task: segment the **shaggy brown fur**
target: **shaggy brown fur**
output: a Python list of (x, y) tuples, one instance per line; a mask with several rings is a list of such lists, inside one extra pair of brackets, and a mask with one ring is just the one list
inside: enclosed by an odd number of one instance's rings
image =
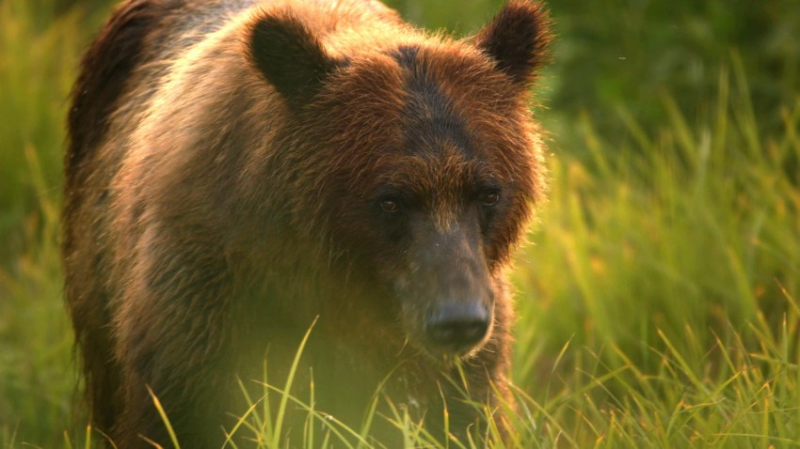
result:
[[(236, 379), (261, 379), (262, 361), (267, 358), (270, 382), (281, 386), (302, 335), (316, 318), (294, 393), (304, 398), (313, 366), (316, 406), (355, 427), (383, 379), (388, 399), (438, 427), (447, 406), (451, 432), (462, 436), (481, 416), (458, 390), (466, 387), (468, 398), (495, 407), (508, 397), (509, 329), (513, 314), (503, 271), (544, 188), (541, 140), (527, 108), (527, 90), (542, 62), (549, 39), (547, 18), (540, 4), (511, 2), (474, 38), (457, 41), (424, 33), (400, 21), (394, 12), (371, 0), (128, 0), (119, 6), (84, 58), (69, 118), (71, 144), (66, 159), (65, 239), (66, 294), (82, 357), (93, 421), (122, 448), (145, 446), (146, 439), (165, 444), (167, 435), (146, 388), (158, 395), (184, 447), (218, 447), (233, 415), (244, 413)], [(459, 364), (467, 379), (453, 382)]]

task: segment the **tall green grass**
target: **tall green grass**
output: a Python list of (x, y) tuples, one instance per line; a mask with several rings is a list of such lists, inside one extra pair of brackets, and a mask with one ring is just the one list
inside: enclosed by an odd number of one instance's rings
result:
[(60, 201), (60, 166), (64, 138), (63, 125), (67, 104), (66, 100), (83, 36), (79, 15), (74, 13), (57, 17), (40, 1), (2, 0), (0, 4), (0, 155), (0, 447), (18, 447), (28, 442), (54, 448), (68, 426), (72, 412), (73, 392), (77, 385), (71, 355), (72, 338), (61, 299), (61, 278), (57, 242)]
[(625, 110), (617, 111), (636, 144), (622, 147), (602, 140), (588, 119), (577, 122), (590, 157), (583, 160), (563, 154), (550, 158), (553, 184), (549, 203), (543, 211), (541, 228), (517, 264), (516, 278), (520, 291), (515, 382), (530, 395), (542, 440), (566, 447), (797, 447), (800, 443), (800, 399), (798, 363), (800, 336), (800, 193), (796, 163), (800, 154), (800, 96), (780, 112), (785, 127), (780, 135), (764, 136), (751, 109), (745, 71), (734, 54), (730, 69), (720, 71), (717, 93), (704, 120), (689, 124), (668, 93), (656, 100), (671, 119), (661, 129), (643, 130)]
[[(517, 258), (514, 277), (518, 311), (513, 378), (518, 403), (509, 447), (576, 448), (663, 448), (686, 447), (743, 448), (791, 448), (800, 446), (800, 221), (800, 94), (766, 116), (754, 110), (746, 60), (735, 53), (726, 56), (700, 111), (685, 111), (668, 84), (647, 106), (666, 118), (656, 127), (638, 119), (636, 104), (603, 112), (626, 130), (623, 138), (611, 140), (593, 118), (597, 111), (571, 117), (558, 110), (537, 112), (554, 132), (549, 161), (551, 176), (550, 200), (540, 211), (540, 223)], [(0, 197), (0, 448), (94, 446), (103, 438), (87, 428), (81, 414), (73, 412), (79, 386), (71, 351), (72, 335), (61, 301), (61, 276), (57, 245), (64, 115), (79, 53), (104, 13), (71, 9), (57, 14), (53, 1), (0, 0)], [(283, 386), (264, 383), (264, 394), (278, 395), (284, 407), (305, 407), (310, 415), (304, 442), (292, 442), (292, 447), (366, 447), (370, 422), (357, 429), (347, 429), (310, 404), (297, 404)], [(250, 397), (254, 405), (234, 432), (253, 439), (257, 447), (286, 447), (280, 409), (270, 409), (263, 398)], [(479, 442), (435, 442), (400, 410), (388, 418), (404, 430), (407, 446), (480, 447)], [(447, 7), (409, 3), (404, 7), (420, 20), (445, 23)], [(492, 14), (473, 4), (457, 22), (472, 29)]]

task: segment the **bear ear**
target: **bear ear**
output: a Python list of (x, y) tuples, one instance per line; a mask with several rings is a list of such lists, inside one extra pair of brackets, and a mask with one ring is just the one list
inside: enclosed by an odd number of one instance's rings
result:
[(320, 43), (297, 18), (289, 14), (278, 13), (274, 15), (265, 15), (256, 20), (251, 29), (248, 45), (251, 59), (266, 79), (285, 99), (292, 108), (298, 109), (311, 101), (321, 88), (323, 81), (336, 69), (337, 63), (328, 56)]
[(518, 84), (527, 85), (535, 79), (537, 70), (546, 64), (548, 47), (552, 37), (550, 30), (550, 19), (542, 4), (523, 1), (513, 1), (505, 6), (490, 23), (479, 32), (475, 39), (476, 46), (488, 55), (496, 62), (497, 68), (507, 74)]

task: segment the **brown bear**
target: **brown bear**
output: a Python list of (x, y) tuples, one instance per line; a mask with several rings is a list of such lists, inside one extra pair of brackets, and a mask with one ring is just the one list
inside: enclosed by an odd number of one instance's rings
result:
[[(512, 303), (504, 274), (544, 188), (541, 130), (530, 115), (528, 90), (542, 64), (550, 38), (547, 15), (539, 3), (512, 1), (476, 36), (460, 40), (426, 33), (400, 20), (396, 13), (373, 0), (128, 0), (119, 5), (84, 57), (69, 116), (70, 145), (65, 161), (64, 254), (67, 302), (81, 352), (92, 421), (121, 448), (169, 444), (168, 432), (149, 391), (158, 398), (183, 448), (219, 447), (246, 407), (241, 388), (260, 391), (266, 365), (268, 383), (282, 387), (306, 331), (309, 335), (291, 394), (356, 429), (375, 397), (384, 414), (403, 409), (435, 432), (464, 436), (511, 403), (508, 384)], [(289, 438), (303, 423), (287, 421)]]

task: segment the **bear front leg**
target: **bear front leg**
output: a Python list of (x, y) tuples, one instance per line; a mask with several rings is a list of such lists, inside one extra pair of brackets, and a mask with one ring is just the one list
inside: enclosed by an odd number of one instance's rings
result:
[(236, 327), (229, 317), (230, 294), (225, 263), (217, 263), (206, 254), (189, 254), (173, 251), (170, 257), (141, 257), (127, 284), (128, 288), (118, 300), (114, 318), (116, 334), (116, 356), (121, 368), (121, 395), (124, 403), (122, 413), (112, 437), (120, 448), (153, 447), (148, 440), (168, 448), (172, 446), (166, 426), (149, 391), (157, 397), (182, 447), (190, 448), (221, 447), (225, 435), (222, 426), (231, 407), (223, 392), (235, 391), (235, 359), (231, 352), (232, 329)]
[[(222, 428), (231, 405), (220, 393), (234, 391), (236, 374), (230, 367), (235, 365), (216, 340), (226, 340), (222, 327), (210, 322), (202, 330), (199, 316), (196, 323), (184, 325), (173, 323), (170, 328), (165, 324), (135, 330), (120, 349), (123, 376), (122, 383), (124, 407), (115, 435), (119, 447), (152, 447), (148, 440), (165, 447), (172, 447), (166, 425), (155, 404), (154, 394), (160, 404), (181, 446), (194, 448), (221, 447), (225, 435)], [(190, 308), (180, 314), (186, 316), (193, 314)]]

